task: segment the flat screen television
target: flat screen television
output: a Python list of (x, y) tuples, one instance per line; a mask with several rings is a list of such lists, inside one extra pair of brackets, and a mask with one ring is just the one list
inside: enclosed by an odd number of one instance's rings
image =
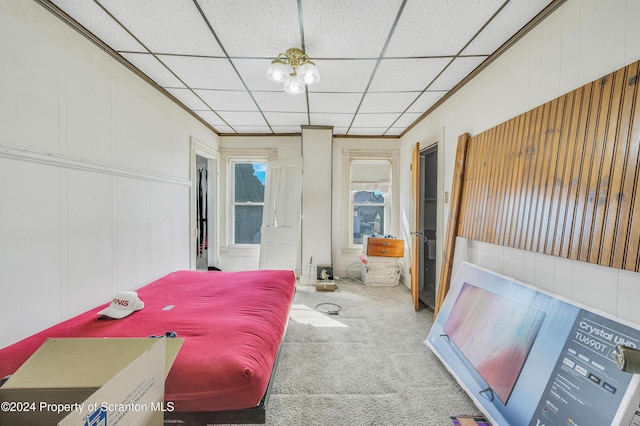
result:
[(545, 313), (531, 307), (465, 282), (462, 287), (444, 327), (446, 335), (473, 367), (487, 384), (492, 392), (506, 405), (546, 315)]

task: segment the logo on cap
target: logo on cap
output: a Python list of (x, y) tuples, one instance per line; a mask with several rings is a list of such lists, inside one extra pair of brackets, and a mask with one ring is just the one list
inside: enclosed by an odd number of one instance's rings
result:
[(104, 309), (98, 312), (98, 315), (101, 315), (116, 319), (120, 319), (125, 317), (136, 311), (140, 310), (144, 308), (144, 303), (139, 298), (135, 291), (127, 291), (118, 294), (113, 298), (111, 304)]

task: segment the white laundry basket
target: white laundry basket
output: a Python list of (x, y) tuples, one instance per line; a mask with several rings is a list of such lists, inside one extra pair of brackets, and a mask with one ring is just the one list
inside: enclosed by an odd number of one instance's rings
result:
[(394, 259), (384, 258), (380, 260), (370, 257), (362, 259), (361, 272), (361, 279), (365, 285), (376, 286), (394, 286), (398, 284), (401, 273), (401, 261)]

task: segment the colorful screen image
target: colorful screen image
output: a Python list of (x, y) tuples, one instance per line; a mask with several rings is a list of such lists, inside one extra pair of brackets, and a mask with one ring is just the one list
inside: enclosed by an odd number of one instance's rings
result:
[(462, 416), (450, 416), (454, 426), (492, 426), (484, 417), (480, 416), (469, 416), (466, 415)]
[(489, 291), (472, 285), (465, 282), (462, 287), (444, 327), (444, 332), (485, 381), (497, 397), (506, 404), (543, 322), (545, 317), (545, 313)]

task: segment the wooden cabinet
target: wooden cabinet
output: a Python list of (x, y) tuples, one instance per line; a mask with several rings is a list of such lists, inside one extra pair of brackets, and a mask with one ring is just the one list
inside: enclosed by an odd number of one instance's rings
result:
[(399, 257), (404, 257), (404, 240), (389, 238), (367, 238), (366, 256)]

